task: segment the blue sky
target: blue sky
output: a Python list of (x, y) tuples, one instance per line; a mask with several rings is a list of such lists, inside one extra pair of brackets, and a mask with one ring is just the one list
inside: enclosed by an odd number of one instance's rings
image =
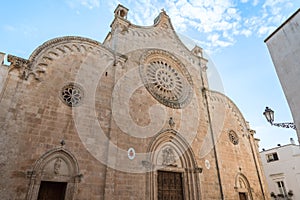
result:
[[(0, 21), (0, 51), (9, 54), (25, 58), (29, 57), (33, 50), (46, 41), (57, 37), (70, 35), (88, 37), (102, 42), (110, 29), (109, 25), (113, 19), (113, 11), (119, 2), (129, 9), (128, 20), (139, 25), (152, 25), (154, 19), (163, 8), (170, 17), (174, 27), (178, 33), (192, 39), (197, 43), (209, 54), (211, 67), (216, 69), (221, 77), (224, 93), (235, 102), (252, 128), (257, 132), (256, 136), (261, 140), (260, 149), (273, 147), (279, 144), (287, 144), (292, 136), (296, 140), (298, 139), (294, 130), (272, 127), (267, 123), (262, 114), (266, 105), (270, 106), (275, 112), (275, 122), (292, 121), (291, 114), (278, 79), (266, 45), (263, 40), (300, 7), (300, 1), (292, 0), (181, 0), (174, 1), (168, 0), (129, 0), (125, 1), (83, 0), (31, 0), (25, 1), (10, 0), (1, 3)], [(216, 85), (212, 79), (212, 90)]]

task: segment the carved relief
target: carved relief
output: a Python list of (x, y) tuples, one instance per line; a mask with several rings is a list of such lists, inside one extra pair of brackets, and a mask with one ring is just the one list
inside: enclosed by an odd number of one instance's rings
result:
[(176, 163), (176, 158), (175, 153), (173, 148), (169, 147), (168, 147), (162, 150), (162, 152), (163, 160), (162, 165), (175, 165)]
[(150, 143), (150, 145), (147, 150), (150, 154), (149, 160), (142, 161), (143, 166), (147, 169), (149, 169), (149, 173), (147, 173), (147, 192), (149, 195), (148, 199), (157, 199), (159, 194), (158, 190), (158, 178), (157, 173), (161, 170), (166, 170), (170, 172), (181, 172), (184, 176), (183, 199), (188, 199), (192, 200), (197, 199), (201, 199), (200, 189), (199, 185), (200, 181), (199, 178), (199, 174), (203, 168), (198, 167), (195, 158), (194, 154), (192, 150), (189, 145), (181, 135), (181, 134), (169, 128), (168, 130), (158, 133), (153, 139)]
[(62, 162), (60, 158), (57, 158), (54, 164), (54, 174), (58, 175), (59, 173), (60, 175), (61, 162)]

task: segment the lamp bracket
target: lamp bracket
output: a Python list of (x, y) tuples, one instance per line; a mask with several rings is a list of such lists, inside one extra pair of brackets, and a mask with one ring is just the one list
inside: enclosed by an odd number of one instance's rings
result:
[(295, 130), (296, 130), (296, 125), (294, 123), (290, 122), (286, 122), (284, 123), (270, 123), (273, 125), (278, 127), (287, 128), (291, 128)]

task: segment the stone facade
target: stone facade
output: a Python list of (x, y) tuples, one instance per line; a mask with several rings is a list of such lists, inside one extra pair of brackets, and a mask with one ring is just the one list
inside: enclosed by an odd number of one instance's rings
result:
[(0, 158), (1, 164), (0, 199), (40, 199), (52, 192), (61, 194), (63, 199), (168, 199), (175, 197), (179, 199), (224, 199), (228, 200), (245, 199), (269, 199), (258, 154), (257, 141), (254, 137), (255, 131), (251, 130), (235, 104), (223, 94), (209, 90), (206, 72), (206, 60), (202, 55), (202, 49), (196, 46), (193, 50), (187, 49), (177, 36), (167, 14), (163, 11), (157, 16), (152, 27), (142, 27), (134, 25), (127, 20), (128, 9), (120, 5), (115, 9), (115, 18), (111, 25), (111, 30), (102, 44), (90, 39), (78, 37), (61, 37), (46, 42), (36, 49), (28, 59), (8, 55), (9, 66), (0, 66), (8, 69), (1, 78), (2, 83), (0, 101), (1, 149)]

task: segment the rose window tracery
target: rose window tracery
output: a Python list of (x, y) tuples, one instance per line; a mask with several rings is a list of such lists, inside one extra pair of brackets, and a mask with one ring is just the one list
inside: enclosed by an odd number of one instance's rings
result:
[(77, 84), (73, 83), (70, 83), (68, 84), (62, 88), (60, 96), (61, 100), (67, 105), (71, 107), (78, 106), (81, 102), (84, 96), (84, 93), (82, 88)]
[(164, 51), (153, 50), (149, 52), (142, 58), (142, 62), (140, 70), (142, 79), (145, 86), (152, 96), (156, 99), (161, 103), (169, 107), (176, 108), (182, 108), (187, 105), (190, 101), (192, 96), (192, 81), (190, 76), (188, 72), (180, 61), (173, 56), (168, 53)]

